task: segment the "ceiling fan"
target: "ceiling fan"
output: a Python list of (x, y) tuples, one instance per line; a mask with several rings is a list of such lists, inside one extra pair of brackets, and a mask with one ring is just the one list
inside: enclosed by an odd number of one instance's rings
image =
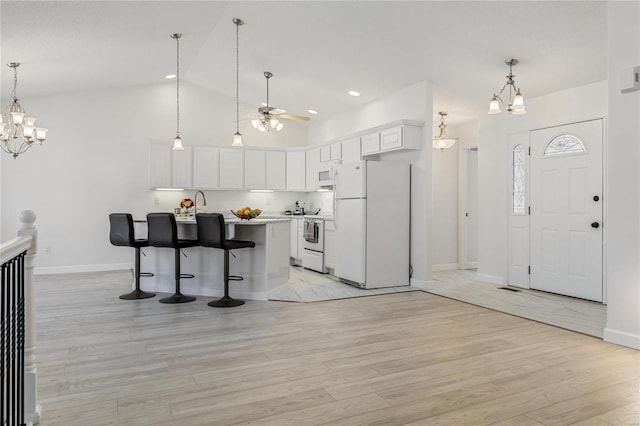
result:
[(310, 121), (309, 117), (289, 114), (286, 114), (286, 110), (271, 106), (269, 102), (269, 79), (274, 76), (271, 72), (267, 71), (263, 73), (267, 80), (267, 99), (265, 104), (258, 108), (258, 116), (254, 119), (251, 120), (253, 127), (262, 132), (267, 132), (273, 129), (280, 131), (285, 125), (278, 119), (287, 119), (303, 121)]

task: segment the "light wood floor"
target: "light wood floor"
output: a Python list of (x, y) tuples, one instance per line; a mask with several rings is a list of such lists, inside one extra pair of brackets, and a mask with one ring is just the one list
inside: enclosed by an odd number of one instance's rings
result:
[(208, 297), (183, 305), (162, 305), (155, 298), (137, 301), (121, 301), (116, 296), (129, 290), (130, 274), (125, 272), (36, 277), (38, 390), (43, 412), (42, 425), (182, 425), (258, 424), (263, 425), (485, 425), (530, 425), (603, 424), (637, 425), (640, 421), (640, 352), (610, 344), (588, 336), (424, 292), (411, 292), (313, 303), (263, 302), (250, 301), (238, 308), (218, 309), (207, 307)]

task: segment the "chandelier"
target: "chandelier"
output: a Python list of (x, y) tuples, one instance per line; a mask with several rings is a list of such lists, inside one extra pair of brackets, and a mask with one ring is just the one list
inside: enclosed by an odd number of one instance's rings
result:
[[(519, 61), (516, 59), (509, 58), (504, 61), (509, 67), (509, 74), (506, 76), (507, 80), (498, 94), (494, 94), (489, 105), (489, 114), (498, 114), (502, 112), (500, 105), (505, 106), (508, 113), (515, 115), (519, 115), (526, 114), (526, 108), (524, 102), (524, 97), (520, 91), (520, 89), (516, 87), (512, 70), (513, 66), (517, 65)], [(507, 87), (509, 87), (509, 96), (508, 100), (509, 102), (506, 106), (501, 97), (500, 97)]]
[(37, 141), (41, 144), (45, 141), (48, 129), (35, 126), (36, 118), (32, 116), (27, 116), (25, 111), (19, 102), (16, 92), (17, 84), (17, 68), (21, 64), (16, 62), (12, 62), (7, 65), (14, 70), (14, 84), (9, 104), (4, 115), (0, 114), (0, 140), (2, 149), (6, 152), (12, 155), (14, 159), (27, 150)]
[(182, 139), (180, 136), (180, 132), (179, 128), (180, 120), (179, 83), (180, 78), (179, 69), (179, 40), (182, 34), (176, 33), (171, 35), (171, 39), (172, 38), (176, 40), (176, 100), (176, 106), (177, 104), (176, 113), (176, 136), (175, 136), (172, 149), (175, 150), (184, 150)]
[(444, 123), (444, 117), (448, 114), (445, 112), (439, 112), (440, 118), (440, 124), (439, 126), (440, 130), (440, 134), (433, 138), (433, 149), (439, 149), (442, 151), (451, 147), (455, 144), (457, 138), (452, 138), (447, 135), (445, 130), (446, 126)]
[(241, 133), (239, 131), (239, 26), (243, 25), (244, 21), (238, 18), (234, 18), (233, 22), (236, 26), (236, 132), (233, 136), (232, 142), (232, 146), (243, 146), (242, 137)]
[(282, 113), (284, 111), (271, 107), (269, 100), (269, 79), (274, 75), (269, 71), (263, 73), (267, 80), (267, 97), (266, 104), (259, 108), (259, 115), (255, 119), (251, 120), (252, 126), (261, 132), (267, 132), (273, 129), (280, 131), (284, 126), (284, 124), (278, 120), (276, 116), (270, 113), (276, 109), (278, 113)]

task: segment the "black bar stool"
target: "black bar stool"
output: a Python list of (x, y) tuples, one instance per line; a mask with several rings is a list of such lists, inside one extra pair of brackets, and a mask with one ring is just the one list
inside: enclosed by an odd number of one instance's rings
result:
[(140, 258), (141, 248), (149, 245), (147, 239), (135, 239), (134, 232), (134, 228), (132, 215), (127, 213), (113, 213), (109, 215), (110, 227), (110, 241), (112, 245), (131, 247), (135, 248), (135, 263), (133, 272), (135, 280), (135, 290), (129, 293), (119, 296), (119, 298), (125, 300), (144, 299), (154, 297), (154, 293), (145, 292), (140, 289), (140, 277), (151, 277), (155, 274), (149, 273), (144, 273), (140, 272)]
[(180, 267), (180, 253), (181, 249), (199, 245), (197, 240), (188, 240), (178, 239), (177, 228), (175, 217), (172, 213), (147, 213), (148, 237), (149, 245), (153, 247), (160, 247), (173, 248), (175, 256), (175, 264), (174, 268), (175, 272), (175, 293), (171, 296), (159, 300), (159, 302), (169, 304), (186, 303), (196, 300), (196, 297), (183, 295), (180, 290), (180, 278), (193, 278), (194, 274), (181, 274)]
[(234, 299), (229, 296), (229, 280), (238, 281), (243, 279), (242, 277), (229, 275), (229, 251), (242, 248), (251, 248), (255, 247), (255, 242), (251, 241), (233, 240), (226, 239), (226, 231), (224, 217), (222, 214), (214, 213), (197, 213), (196, 217), (198, 233), (198, 241), (200, 246), (216, 248), (224, 250), (224, 295), (221, 299), (209, 302), (208, 305), (214, 307), (231, 307), (243, 305), (245, 301), (238, 299)]

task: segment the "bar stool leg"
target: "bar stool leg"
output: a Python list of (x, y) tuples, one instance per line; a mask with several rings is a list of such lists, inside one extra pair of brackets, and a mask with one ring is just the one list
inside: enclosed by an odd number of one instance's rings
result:
[(224, 250), (224, 296), (217, 300), (209, 302), (207, 306), (216, 307), (233, 307), (243, 305), (245, 302), (239, 299), (234, 299), (229, 296), (229, 282), (230, 278), (229, 273), (229, 250)]
[(153, 276), (153, 274), (142, 274), (140, 271), (140, 248), (136, 246), (135, 251), (135, 264), (134, 268), (135, 286), (135, 290), (129, 293), (119, 296), (120, 299), (127, 300), (143, 299), (150, 298), (155, 296), (155, 294), (143, 291), (140, 288), (140, 276)]
[(181, 274), (180, 265), (180, 249), (174, 249), (175, 254), (174, 259), (175, 267), (174, 265), (175, 273), (175, 292), (173, 295), (159, 300), (160, 303), (171, 304), (175, 304), (191, 302), (196, 300), (196, 297), (191, 296), (183, 295), (180, 290), (180, 278), (193, 278), (193, 275), (189, 274)]

